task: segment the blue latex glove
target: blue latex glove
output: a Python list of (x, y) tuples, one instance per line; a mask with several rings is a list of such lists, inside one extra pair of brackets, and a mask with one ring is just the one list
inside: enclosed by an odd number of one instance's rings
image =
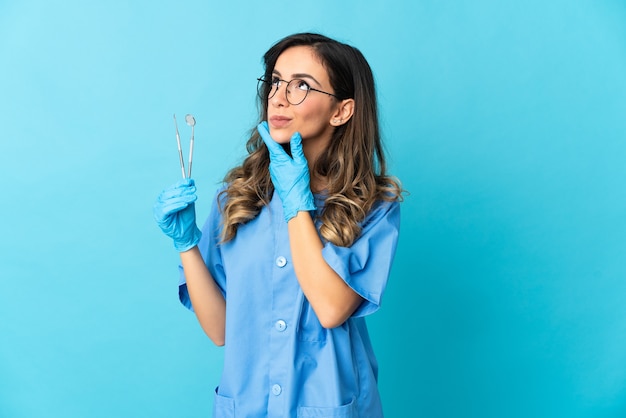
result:
[(273, 184), (283, 204), (284, 217), (287, 222), (297, 215), (298, 211), (310, 211), (316, 209), (313, 195), (310, 188), (310, 176), (307, 161), (302, 149), (301, 137), (298, 132), (294, 133), (290, 140), (291, 152), (291, 158), (284, 150), (270, 135), (267, 122), (265, 121), (258, 125), (257, 129), (268, 149), (270, 154), (270, 162), (269, 169)]
[(162, 191), (153, 207), (153, 211), (154, 217), (158, 225), (165, 234), (173, 239), (176, 250), (180, 252), (186, 251), (194, 247), (200, 239), (201, 233), (196, 224), (195, 207), (195, 202), (197, 198), (195, 185), (193, 179), (185, 179), (180, 181), (173, 186)]

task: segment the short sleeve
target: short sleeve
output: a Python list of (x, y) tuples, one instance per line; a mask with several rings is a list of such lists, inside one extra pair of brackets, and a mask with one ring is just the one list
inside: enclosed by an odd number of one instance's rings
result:
[[(222, 258), (220, 248), (221, 222), (221, 215), (219, 208), (218, 200), (223, 189), (219, 189), (216, 193), (212, 201), (212, 207), (209, 215), (202, 229), (202, 235), (198, 244), (198, 248), (209, 271), (225, 298), (226, 296), (226, 279), (222, 263)], [(193, 309), (188, 291), (183, 267), (179, 264), (179, 297), (180, 301), (184, 306), (193, 311)]]
[(327, 242), (322, 252), (324, 259), (337, 274), (357, 293), (365, 299), (355, 312), (354, 317), (369, 315), (379, 309), (382, 297), (387, 283), (396, 249), (398, 239), (400, 222), (400, 203), (396, 201), (392, 202), (380, 201), (362, 223), (362, 233), (350, 247), (342, 247)]

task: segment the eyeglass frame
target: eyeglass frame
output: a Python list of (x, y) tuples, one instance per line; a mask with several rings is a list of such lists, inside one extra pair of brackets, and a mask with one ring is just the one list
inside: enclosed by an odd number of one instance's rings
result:
[[(312, 87), (304, 80), (299, 78), (293, 79), (289, 81), (281, 79), (277, 77), (273, 77), (281, 83), (286, 83), (285, 96), (287, 102), (294, 106), (296, 106), (304, 102), (310, 91), (313, 91), (325, 94), (333, 97), (338, 100), (342, 100), (338, 96), (332, 93), (326, 92)], [(305, 94), (303, 98), (300, 102), (296, 103), (292, 103), (289, 99), (288, 92), (288, 86), (294, 81), (302, 81), (306, 83), (308, 87)], [(280, 88), (280, 84), (276, 87), (276, 91), (271, 95), (269, 93), (272, 89), (272, 81), (269, 81), (262, 77), (257, 78), (258, 83), (257, 88), (257, 93), (262, 100), (268, 100), (274, 97)], [(267, 83), (270, 87), (268, 94), (266, 98), (263, 97), (259, 88), (260, 83)]]

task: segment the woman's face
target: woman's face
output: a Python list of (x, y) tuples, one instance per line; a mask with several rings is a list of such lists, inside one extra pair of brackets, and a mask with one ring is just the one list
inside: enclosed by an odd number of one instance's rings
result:
[[(304, 101), (297, 105), (290, 104), (286, 98), (286, 83), (282, 82), (276, 93), (268, 101), (268, 122), (272, 138), (277, 142), (283, 144), (289, 143), (290, 138), (295, 132), (299, 132), (302, 137), (304, 151), (307, 157), (316, 155), (324, 149), (330, 140), (334, 127), (331, 123), (340, 103), (329, 95), (314, 91), (309, 91)], [(272, 78), (277, 78), (288, 82), (294, 79), (300, 79), (306, 82), (310, 87), (330, 93), (334, 93), (330, 83), (328, 73), (310, 46), (297, 46), (286, 49), (278, 58), (272, 74)]]

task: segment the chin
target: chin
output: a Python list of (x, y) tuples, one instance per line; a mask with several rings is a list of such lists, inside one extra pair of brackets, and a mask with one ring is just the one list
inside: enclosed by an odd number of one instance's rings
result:
[(273, 140), (274, 139), (277, 143), (282, 144), (288, 144), (294, 132), (289, 132), (284, 130), (278, 129), (274, 129), (270, 128), (270, 134)]

